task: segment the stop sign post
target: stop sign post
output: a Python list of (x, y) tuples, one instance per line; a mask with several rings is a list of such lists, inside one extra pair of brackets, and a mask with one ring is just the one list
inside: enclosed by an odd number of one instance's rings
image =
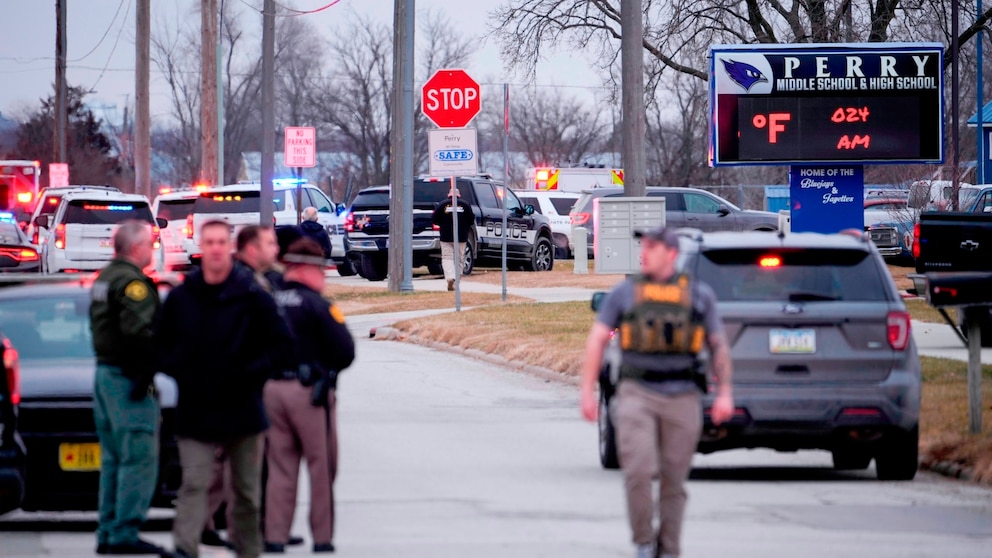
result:
[(481, 92), (479, 84), (462, 69), (442, 69), (434, 73), (423, 86), (421, 107), (424, 115), (440, 128), (465, 128), (481, 110)]

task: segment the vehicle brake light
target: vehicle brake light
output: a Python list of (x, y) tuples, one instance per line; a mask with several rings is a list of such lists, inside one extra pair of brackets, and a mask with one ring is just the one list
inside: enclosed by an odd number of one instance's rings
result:
[(893, 311), (888, 313), (887, 318), (887, 333), (888, 341), (892, 349), (897, 350), (905, 350), (909, 344), (911, 325), (911, 318), (908, 312), (904, 311)]
[(346, 232), (354, 232), (354, 225), (355, 221), (353, 212), (349, 212), (345, 218), (343, 225)]
[(152, 226), (152, 236), (153, 248), (158, 250), (161, 246), (161, 239), (160, 228), (157, 226)]
[(32, 201), (32, 197), (33, 197), (31, 192), (22, 192), (17, 194), (17, 202), (21, 204), (28, 204)]
[(3, 344), (3, 361), (6, 372), (8, 388), (10, 393), (10, 398), (13, 405), (19, 405), (21, 400), (20, 383), (19, 356), (17, 351), (12, 345), (8, 339), (4, 339)]
[(186, 224), (183, 228), (183, 233), (187, 239), (193, 239), (193, 232), (194, 228), (193, 219), (193, 215), (189, 214), (186, 220)]
[(780, 256), (764, 256), (759, 259), (759, 265), (765, 268), (780, 267), (782, 263)]
[(55, 247), (58, 249), (65, 249), (66, 245), (66, 235), (65, 224), (60, 224), (56, 226), (55, 233)]
[(583, 212), (579, 212), (577, 213), (573, 213), (569, 215), (571, 225), (576, 226), (584, 226), (589, 220), (592, 214)]
[[(914, 241), (912, 244), (912, 254), (914, 258), (920, 258), (920, 243)], [(920, 238), (920, 223), (918, 222), (914, 224), (913, 234), (913, 238)]]
[(435, 224), (432, 225), (432, 230), (435, 231), (439, 231), (440, 229), (439, 225)]
[(881, 417), (881, 412), (879, 409), (871, 407), (849, 407), (842, 410), (841, 415), (844, 416), (871, 417)]
[(7, 248), (3, 249), (0, 249), (0, 255), (9, 257), (18, 263), (23, 262), (38, 261), (38, 254), (35, 250), (26, 248)]

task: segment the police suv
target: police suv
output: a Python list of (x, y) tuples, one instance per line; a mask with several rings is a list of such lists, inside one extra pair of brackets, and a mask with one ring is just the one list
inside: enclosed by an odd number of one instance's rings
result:
[[(518, 266), (531, 271), (549, 271), (553, 268), (554, 252), (550, 222), (545, 216), (535, 213), (533, 205), (524, 205), (512, 191), (506, 190), (489, 175), (457, 177), (456, 184), (462, 200), (471, 206), (476, 222), (466, 241), (466, 248), (461, 260), (463, 275), (471, 274), (477, 260), (500, 261), (503, 236), (503, 211), (505, 205), (507, 216), (507, 260), (510, 267)], [(348, 248), (347, 256), (361, 276), (372, 281), (380, 281), (386, 278), (389, 245), (390, 201), (389, 186), (378, 186), (360, 191), (345, 219)], [(430, 219), (436, 206), (448, 196), (451, 180), (446, 178), (421, 178), (413, 182), (413, 267), (426, 266), (433, 275), (442, 273), (440, 258), (440, 238)]]

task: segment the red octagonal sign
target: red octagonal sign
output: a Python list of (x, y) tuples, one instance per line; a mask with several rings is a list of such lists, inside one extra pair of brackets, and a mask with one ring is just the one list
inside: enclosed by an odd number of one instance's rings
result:
[(466, 126), (481, 110), (480, 87), (463, 69), (443, 69), (436, 72), (427, 80), (422, 89), (422, 113), (440, 128), (461, 128)]

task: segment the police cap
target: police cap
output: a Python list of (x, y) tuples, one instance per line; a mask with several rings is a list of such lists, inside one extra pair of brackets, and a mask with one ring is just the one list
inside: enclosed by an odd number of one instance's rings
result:
[(664, 244), (670, 248), (679, 248), (679, 235), (674, 231), (664, 226), (660, 226), (655, 228), (647, 230), (641, 230), (635, 231), (633, 236), (640, 239), (647, 238)]

